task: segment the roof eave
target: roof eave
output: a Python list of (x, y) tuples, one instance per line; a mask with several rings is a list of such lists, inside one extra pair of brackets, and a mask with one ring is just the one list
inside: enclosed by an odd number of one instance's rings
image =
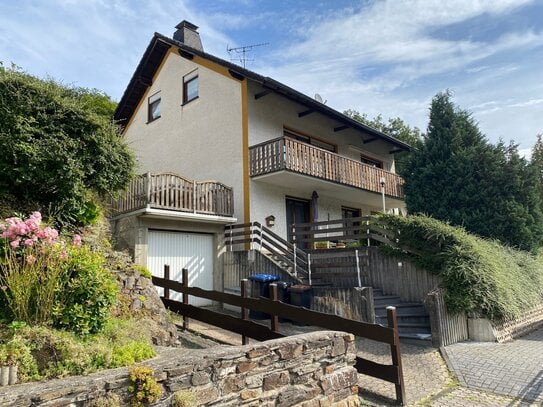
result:
[[(124, 126), (129, 122), (135, 111), (136, 105), (131, 112), (128, 102), (137, 85), (141, 78), (147, 64), (153, 55), (162, 52), (157, 49), (157, 43), (163, 43), (166, 47), (175, 46), (187, 53), (197, 55), (216, 63), (226, 68), (239, 75), (247, 78), (287, 98), (334, 119), (343, 124), (355, 129), (377, 137), (387, 142), (404, 151), (412, 151), (410, 145), (370, 127), (347, 116), (342, 113), (319, 102), (306, 95), (291, 88), (269, 77), (264, 76), (214, 56), (188, 46), (183, 43), (163, 35), (155, 32), (118, 105), (114, 115), (114, 119)], [(143, 97), (143, 93), (139, 98)]]

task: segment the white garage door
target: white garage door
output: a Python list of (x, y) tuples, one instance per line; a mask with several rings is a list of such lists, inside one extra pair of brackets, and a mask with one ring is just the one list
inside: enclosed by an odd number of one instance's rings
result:
[[(213, 290), (213, 235), (206, 234), (159, 231), (149, 231), (148, 240), (148, 267), (152, 274), (162, 278), (164, 274), (164, 265), (170, 265), (170, 279), (181, 282), (182, 268), (187, 268), (189, 273), (189, 285), (209, 290)], [(189, 303), (198, 306), (211, 305), (210, 300), (189, 296)], [(170, 299), (181, 301), (181, 295), (170, 290)], [(160, 295), (163, 295), (163, 288), (158, 288)]]

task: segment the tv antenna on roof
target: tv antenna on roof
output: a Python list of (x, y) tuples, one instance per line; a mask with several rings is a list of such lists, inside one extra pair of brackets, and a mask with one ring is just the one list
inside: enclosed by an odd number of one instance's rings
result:
[(247, 54), (248, 52), (257, 47), (269, 45), (268, 41), (266, 43), (262, 43), (230, 48), (227, 44), (227, 51), (230, 55), (232, 61), (238, 61), (242, 64), (243, 68), (246, 68), (246, 61), (254, 61), (254, 59), (248, 59)]

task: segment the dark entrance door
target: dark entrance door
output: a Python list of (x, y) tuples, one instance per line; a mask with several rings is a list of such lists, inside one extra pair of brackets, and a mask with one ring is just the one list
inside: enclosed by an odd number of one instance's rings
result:
[[(292, 243), (293, 242), (292, 227), (293, 224), (304, 223), (310, 222), (310, 201), (301, 199), (293, 198), (286, 198), (286, 211), (287, 231), (288, 241)], [(297, 246), (302, 249), (308, 248), (308, 242), (298, 242)], [(300, 235), (296, 237), (300, 240)]]
[(360, 222), (356, 222), (348, 221), (348, 219), (353, 218), (359, 218), (361, 215), (361, 210), (356, 208), (342, 207), (342, 217), (345, 221), (344, 225), (347, 228), (352, 228), (348, 231), (344, 231), (344, 235), (358, 235), (359, 233)]

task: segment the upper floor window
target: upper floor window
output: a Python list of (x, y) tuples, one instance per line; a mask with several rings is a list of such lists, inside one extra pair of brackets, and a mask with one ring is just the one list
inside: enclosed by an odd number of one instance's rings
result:
[(158, 92), (148, 98), (148, 122), (151, 122), (161, 117), (161, 97), (160, 92)]
[(368, 156), (362, 154), (361, 157), (361, 162), (368, 165), (382, 169), (383, 169), (383, 161), (378, 160)]
[(331, 152), (337, 152), (337, 146), (335, 145), (310, 136), (303, 135), (287, 129), (284, 129), (284, 135), (286, 136), (305, 143), (310, 144), (323, 149), (327, 150)]
[(199, 79), (197, 71), (194, 71), (183, 77), (183, 105), (199, 97)]

